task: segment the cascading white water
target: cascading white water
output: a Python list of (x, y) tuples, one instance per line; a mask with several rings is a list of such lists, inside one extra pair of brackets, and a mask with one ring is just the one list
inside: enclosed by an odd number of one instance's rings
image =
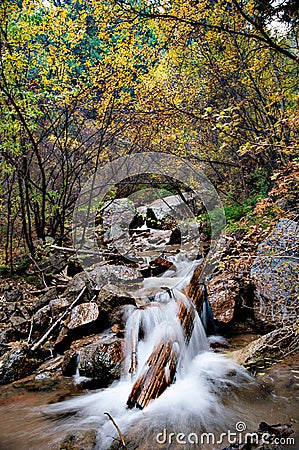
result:
[[(60, 426), (68, 430), (75, 428), (96, 428), (98, 432), (98, 450), (108, 449), (112, 442), (111, 436), (118, 437), (114, 427), (104, 414), (105, 411), (110, 412), (124, 434), (126, 433), (144, 449), (169, 448), (161, 446), (154, 436), (164, 428), (174, 432), (182, 432), (214, 429), (219, 431), (229, 421), (229, 414), (222, 401), (222, 395), (230, 389), (246, 384), (251, 379), (244, 370), (222, 355), (213, 353), (210, 348), (200, 316), (195, 314), (194, 327), (190, 342), (186, 344), (183, 330), (177, 315), (178, 308), (177, 301), (179, 297), (185, 302), (189, 302), (182, 290), (193, 275), (187, 260), (180, 261), (178, 257), (173, 259), (177, 270), (169, 270), (159, 277), (151, 277), (145, 280), (141, 289), (135, 293), (138, 307), (128, 306), (126, 313), (126, 325), (124, 353), (124, 372), (120, 381), (114, 383), (111, 387), (48, 407), (48, 412), (61, 412), (76, 411), (77, 415), (73, 415)], [(137, 378), (155, 345), (162, 339), (170, 337), (180, 349), (180, 357), (175, 382), (157, 399), (151, 402), (148, 407), (141, 411), (136, 409), (130, 410), (125, 406), (136, 377), (132, 377), (129, 372), (130, 368), (134, 341), (138, 359)]]

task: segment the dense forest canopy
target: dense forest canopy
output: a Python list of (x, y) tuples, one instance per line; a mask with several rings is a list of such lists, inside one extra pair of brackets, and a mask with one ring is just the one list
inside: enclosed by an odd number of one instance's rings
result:
[(1, 187), (1, 267), (10, 268), (27, 252), (33, 255), (50, 235), (58, 244), (69, 241), (73, 208), (81, 188), (88, 177), (104, 163), (119, 156), (137, 152), (155, 151), (172, 153), (186, 158), (203, 168), (222, 194), (228, 213), (237, 219), (254, 212), (270, 219), (284, 213), (284, 206), (275, 200), (278, 195), (284, 196), (290, 214), (298, 214), (297, 196), (298, 158), (298, 62), (299, 54), (297, 1), (246, 1), (196, 0), (184, 1), (18, 0), (2, 0), (0, 8), (1, 38), (0, 49), (1, 71), (0, 82), (1, 148), (0, 165)]

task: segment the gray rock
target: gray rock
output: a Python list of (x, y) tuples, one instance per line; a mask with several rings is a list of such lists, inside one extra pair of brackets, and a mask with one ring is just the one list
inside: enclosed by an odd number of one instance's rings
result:
[(23, 299), (23, 295), (21, 291), (15, 288), (11, 287), (7, 289), (4, 295), (7, 302), (17, 302), (22, 300)]
[(136, 212), (133, 202), (126, 198), (121, 199), (114, 199), (113, 201), (109, 201), (105, 203), (101, 210), (102, 212), (102, 225), (104, 233), (104, 240), (110, 240), (117, 241), (124, 238), (129, 236), (129, 226), (135, 216)]
[(34, 328), (40, 329), (44, 329), (48, 327), (50, 324), (52, 320), (51, 309), (49, 305), (45, 305), (36, 312), (33, 316), (33, 320)]
[(253, 372), (258, 372), (261, 368), (264, 369), (268, 366), (287, 355), (290, 355), (298, 353), (298, 349), (299, 337), (295, 329), (291, 326), (287, 326), (271, 332), (257, 339), (250, 343), (242, 349), (231, 352), (228, 353), (228, 356), (233, 359), (239, 364), (243, 365), (249, 370)]
[(64, 292), (64, 297), (68, 299), (74, 299), (80, 292), (85, 286), (90, 284), (90, 279), (87, 274), (86, 272), (81, 272), (77, 274), (76, 274), (73, 278), (68, 284), (66, 289)]
[(106, 264), (95, 268), (88, 272), (88, 276), (90, 280), (94, 285), (94, 289), (99, 291), (105, 286), (109, 284), (119, 284), (124, 285), (127, 283), (129, 287), (133, 285), (134, 286), (141, 282), (143, 278), (140, 272), (136, 269), (122, 265), (110, 265)]
[(254, 307), (256, 319), (266, 325), (277, 326), (290, 323), (296, 320), (299, 302), (299, 225), (294, 221), (287, 219), (281, 219), (272, 233), (259, 245), (257, 255), (252, 267), (250, 275), (255, 286), (256, 296)]
[(35, 312), (46, 305), (48, 305), (51, 300), (57, 298), (57, 292), (56, 287), (51, 287), (50, 289), (37, 300), (35, 304), (34, 309)]
[(114, 337), (104, 337), (97, 343), (89, 345), (81, 349), (79, 362), (78, 366), (80, 375), (97, 379), (102, 387), (105, 387), (115, 380), (120, 378), (121, 374), (122, 358), (122, 340)]
[(68, 307), (70, 303), (69, 300), (64, 297), (59, 297), (61, 298), (56, 298), (50, 301), (49, 305), (51, 312), (52, 317), (57, 317), (58, 314), (63, 311)]
[[(146, 216), (147, 218), (147, 226), (157, 228), (162, 228), (162, 229), (175, 227), (177, 223), (181, 220), (192, 217), (192, 213), (188, 205), (183, 200), (179, 195), (172, 195), (166, 197), (162, 199), (158, 199), (149, 204), (148, 207)], [(192, 199), (192, 195), (187, 193), (183, 193), (187, 201)]]

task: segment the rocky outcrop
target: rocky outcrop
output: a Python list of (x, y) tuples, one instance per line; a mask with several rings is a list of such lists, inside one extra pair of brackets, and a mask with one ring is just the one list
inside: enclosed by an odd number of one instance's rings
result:
[(105, 286), (109, 284), (113, 284), (117, 285), (119, 284), (123, 285), (127, 284), (129, 289), (130, 286), (135, 286), (143, 280), (142, 274), (138, 270), (134, 268), (123, 265), (118, 265), (106, 264), (95, 268), (88, 272), (89, 281), (93, 283), (93, 289), (99, 291)]
[(252, 266), (250, 274), (255, 287), (256, 296), (254, 305), (255, 315), (256, 319), (266, 327), (270, 325), (275, 327), (292, 323), (297, 319), (297, 314), (299, 303), (299, 224), (289, 219), (281, 219), (274, 230), (258, 247), (257, 255)]

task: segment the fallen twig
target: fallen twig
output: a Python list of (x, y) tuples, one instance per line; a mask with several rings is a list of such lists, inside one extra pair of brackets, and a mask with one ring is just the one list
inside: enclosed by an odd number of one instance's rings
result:
[(33, 317), (32, 315), (31, 319), (30, 323), (31, 321), (30, 329), (27, 341), (28, 345), (30, 342), (33, 329), (34, 319), (33, 321)]
[(110, 420), (111, 420), (117, 431), (123, 447), (126, 450), (127, 450), (127, 447), (122, 433), (119, 427), (113, 418), (108, 412), (104, 412), (105, 416), (106, 414)]
[(45, 280), (44, 274), (42, 269), (39, 266), (36, 261), (31, 254), (28, 254), (29, 257), (34, 264), (38, 270), (41, 276), (43, 283), (46, 289), (47, 287), (48, 289), (48, 286)]

